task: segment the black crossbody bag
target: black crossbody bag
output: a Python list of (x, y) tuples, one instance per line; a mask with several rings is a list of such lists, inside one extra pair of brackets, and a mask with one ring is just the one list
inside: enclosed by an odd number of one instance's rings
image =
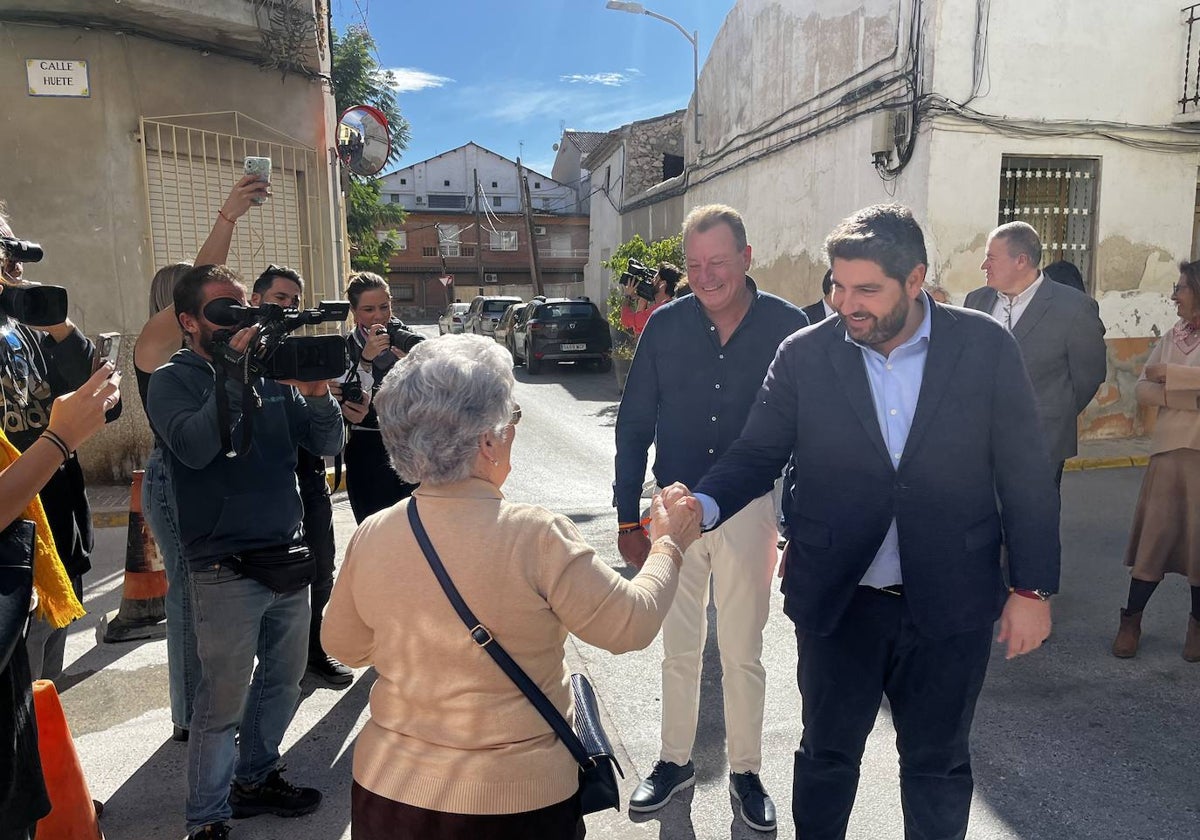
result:
[(527, 697), (565, 745), (579, 766), (579, 791), (584, 815), (611, 808), (619, 810), (620, 798), (616, 774), (624, 776), (602, 724), (594, 691), (584, 674), (571, 674), (571, 684), (575, 709), (574, 731), (558, 710), (472, 613), (448, 575), (421, 522), (415, 498), (410, 498), (408, 504), (408, 518), (414, 534), (435, 576), (475, 643), (486, 652)]

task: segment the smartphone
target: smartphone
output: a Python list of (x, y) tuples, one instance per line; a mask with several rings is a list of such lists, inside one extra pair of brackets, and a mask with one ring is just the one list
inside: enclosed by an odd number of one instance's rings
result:
[[(258, 177), (258, 180), (269, 183), (272, 169), (272, 163), (270, 157), (247, 156), (244, 161), (244, 173), (247, 175), (254, 175)], [(252, 203), (260, 205), (266, 202), (266, 197), (252, 199)]]
[(93, 371), (98, 370), (104, 363), (108, 362), (112, 364), (115, 372), (117, 367), (122, 337), (121, 333), (111, 332), (109, 333), (102, 333), (97, 336), (95, 343), (95, 352), (93, 366)]

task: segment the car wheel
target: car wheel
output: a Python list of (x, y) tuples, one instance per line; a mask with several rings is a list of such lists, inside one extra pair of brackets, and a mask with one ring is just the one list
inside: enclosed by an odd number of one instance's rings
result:
[(611, 357), (604, 357), (596, 362), (596, 368), (599, 372), (603, 373), (612, 372), (613, 364)]
[(536, 358), (527, 345), (525, 356), (525, 360), (527, 372), (531, 375), (536, 375), (541, 372), (542, 364), (542, 360)]

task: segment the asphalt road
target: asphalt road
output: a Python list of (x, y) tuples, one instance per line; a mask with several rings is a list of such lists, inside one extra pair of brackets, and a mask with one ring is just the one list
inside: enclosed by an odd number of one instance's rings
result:
[[(1161, 586), (1146, 615), (1143, 651), (1132, 661), (1117, 661), (1107, 653), (1128, 579), (1121, 560), (1142, 470), (1131, 468), (1068, 473), (1063, 480), (1064, 593), (1055, 599), (1055, 632), (1049, 644), (1033, 655), (1006, 663), (997, 648), (976, 717), (974, 737), (976, 792), (969, 837), (975, 840), (1033, 840), (1200, 837), (1199, 737), (1194, 721), (1200, 691), (1200, 667), (1180, 659), (1188, 606), (1187, 583), (1175, 577)], [(86, 578), (89, 616), (74, 627), (68, 645), (63, 700), (93, 796), (107, 803), (102, 825), (109, 840), (183, 837), (184, 746), (170, 741), (164, 641), (98, 646), (95, 631), (98, 617), (119, 604), (125, 529), (99, 531), (94, 571)], [(617, 392), (613, 376), (563, 366), (533, 378), (518, 368), (517, 397), (523, 408), (506, 495), (568, 513), (613, 567), (623, 568), (616, 554), (610, 491)], [(349, 838), (350, 759), (354, 734), (364, 719), (372, 674), (367, 669), (348, 690), (336, 691), (306, 680), (303, 700), (284, 746), (290, 778), (322, 788), (327, 800), (318, 813), (295, 821), (264, 817), (235, 824), (238, 839)], [(605, 814), (588, 817), (589, 835), (604, 838), (760, 838), (739, 821), (727, 792), (719, 664), (711, 631), (702, 686), (702, 712), (695, 755), (699, 784), (655, 815)], [(601, 698), (626, 772), (625, 799), (658, 755), (660, 645), (618, 658), (573, 641), (567, 651), (572, 667), (588, 672)], [(789, 815), (792, 753), (799, 739), (799, 698), (794, 679), (795, 637), (776, 596), (764, 646), (768, 685), (762, 778), (781, 808), (779, 838), (793, 838)], [(850, 836), (859, 840), (902, 837), (894, 738), (885, 706), (869, 741)], [(347, 502), (334, 505), (339, 548), (354, 530)]]

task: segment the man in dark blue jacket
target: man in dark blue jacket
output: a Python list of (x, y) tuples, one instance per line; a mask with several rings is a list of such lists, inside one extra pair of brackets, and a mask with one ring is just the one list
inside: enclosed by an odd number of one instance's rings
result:
[[(792, 809), (798, 836), (807, 840), (843, 838), (853, 804), (864, 745), (886, 693), (897, 733), (906, 837), (964, 838), (973, 788), (968, 741), (974, 709), (988, 663), (993, 623), (999, 618), (1009, 659), (1037, 648), (1050, 633), (1050, 595), (1057, 590), (1059, 574), (1058, 505), (1053, 469), (1037, 427), (1036, 404), (1018, 347), (1007, 331), (987, 316), (937, 304), (922, 291), (927, 262), (922, 232), (907, 208), (890, 205), (867, 208), (842, 222), (826, 241), (838, 316), (795, 334), (780, 347), (740, 437), (695, 488), (708, 528), (737, 513), (791, 456), (795, 483), (783, 510), (790, 534), (784, 574), (785, 611), (797, 626), (803, 734), (795, 759)], [(1008, 548), (1008, 588), (999, 562), (1002, 531)]]
[[(187, 345), (152, 376), (147, 403), (150, 420), (167, 446), (176, 494), (181, 543), (192, 576), (197, 641), (202, 670), (189, 737), (187, 823), (191, 838), (226, 838), (229, 819), (267, 813), (295, 817), (318, 808), (322, 795), (314, 789), (294, 787), (281, 776), (278, 764), (280, 743), (295, 711), (307, 658), (311, 567), (295, 581), (274, 580), (257, 570), (272, 562), (274, 571), (304, 567), (303, 556), (288, 552), (301, 544), (302, 507), (295, 474), (297, 446), (323, 456), (339, 452), (344, 436), (341, 415), (325, 383), (287, 383), (255, 378), (248, 389), (214, 365), (216, 325), (205, 317), (205, 306), (221, 297), (245, 304), (245, 291), (237, 275), (224, 265), (192, 268), (177, 284), (173, 301)], [(258, 327), (240, 329), (229, 343), (236, 353), (246, 352)], [(251, 425), (247, 451), (232, 456), (227, 447), (242, 442), (246, 423)]]
[[(662, 305), (647, 323), (632, 364), (617, 419), (615, 497), (619, 525), (618, 548), (627, 562), (641, 566), (651, 543), (639, 523), (639, 503), (650, 443), (655, 443), (654, 477), (659, 485), (695, 482), (737, 437), (780, 341), (807, 324), (804, 314), (787, 301), (759, 290), (747, 273), (752, 253), (740, 214), (722, 204), (694, 208), (682, 225), (691, 296)], [(663, 624), (661, 758), (630, 798), (630, 811), (650, 812), (665, 806), (674, 793), (695, 783), (692, 755), (698, 720), (701, 663), (707, 632), (706, 614), (711, 581), (715, 593), (731, 791), (738, 797), (742, 819), (757, 831), (775, 830), (775, 808), (759, 778), (766, 675), (761, 662), (762, 632), (768, 616), (773, 571), (778, 561), (776, 519), (770, 491), (779, 471), (754, 483), (753, 502), (735, 518), (695, 542), (687, 552), (676, 597)]]

